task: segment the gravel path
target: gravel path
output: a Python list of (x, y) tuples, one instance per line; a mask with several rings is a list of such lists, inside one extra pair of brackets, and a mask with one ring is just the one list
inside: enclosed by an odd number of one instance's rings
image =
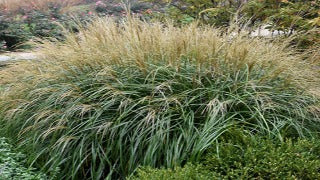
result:
[(36, 59), (36, 54), (31, 52), (10, 52), (12, 53), (8, 53), (0, 54), (0, 62), (8, 61), (21, 60), (29, 60)]
[(37, 58), (36, 53), (28, 52), (8, 52), (10, 53), (6, 53), (0, 54), (0, 68), (1, 68), (7, 65), (16, 61), (25, 60), (32, 60)]

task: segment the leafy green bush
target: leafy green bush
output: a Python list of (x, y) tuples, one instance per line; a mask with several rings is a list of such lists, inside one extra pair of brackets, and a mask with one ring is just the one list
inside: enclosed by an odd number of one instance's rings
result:
[(95, 11), (101, 16), (109, 15), (117, 17), (125, 17), (128, 12), (126, 12), (126, 10), (125, 5), (129, 9), (131, 13), (140, 16), (147, 10), (152, 8), (152, 4), (136, 0), (128, 1), (130, 3), (119, 3), (119, 1), (112, 1), (108, 0), (110, 1), (97, 1), (95, 4)]
[(319, 13), (320, 4), (320, 0), (286, 0), (282, 1), (276, 0), (251, 0), (247, 1), (243, 0), (216, 1), (206, 0), (161, 0), (163, 1), (146, 0), (159, 4), (167, 4), (164, 8), (167, 12), (160, 15), (156, 13), (153, 17), (158, 19), (169, 18), (173, 19), (178, 25), (188, 23), (197, 20), (202, 23), (213, 25), (220, 27), (229, 27), (233, 19), (241, 27), (250, 27), (249, 31), (262, 25), (268, 25), (267, 27), (272, 31), (279, 30), (287, 36), (294, 34), (296, 35), (291, 44), (301, 49), (305, 49), (318, 44), (320, 40), (319, 34), (320, 30), (320, 11)]
[(159, 4), (167, 3), (166, 13), (167, 17), (174, 19), (175, 21), (185, 23), (185, 18), (193, 19), (193, 20), (197, 19), (202, 21), (203, 23), (208, 24), (219, 26), (224, 26), (224, 27), (229, 25), (230, 21), (238, 9), (240, 8), (241, 2), (240, 0), (236, 2), (232, 0), (230, 1), (222, 1), (200, 0), (202, 1), (196, 0), (174, 0), (176, 1), (168, 0), (157, 1), (151, 0), (145, 0)]
[(26, 24), (20, 21), (13, 21), (10, 19), (4, 18), (2, 19), (1, 17), (0, 22), (0, 42), (2, 42), (1, 45), (0, 49), (11, 50), (19, 47), (20, 46), (21, 48), (22, 43), (25, 42), (30, 39), (32, 35), (28, 28)]
[[(65, 28), (75, 29), (74, 23), (75, 25), (74, 19), (65, 13), (61, 13), (60, 7), (56, 6), (50, 6), (47, 12), (35, 10), (25, 12), (23, 11), (19, 14), (14, 15), (9, 14), (3, 16), (3, 18), (0, 18), (0, 42), (5, 43), (0, 48), (1, 49), (9, 50), (30, 48), (30, 45), (26, 45), (26, 42), (34, 38), (53, 38), (63, 40), (62, 29), (61, 25), (65, 26)], [(87, 16), (80, 17), (82, 16), (73, 15), (80, 21), (78, 22), (83, 22), (91, 18)], [(6, 48), (2, 47), (5, 45)]]
[(182, 180), (191, 179), (275, 179), (317, 179), (320, 175), (320, 145), (319, 141), (315, 140), (310, 141), (304, 140), (293, 141), (289, 140), (283, 143), (276, 142), (269, 140), (259, 138), (247, 139), (242, 142), (226, 141), (217, 144), (198, 165), (188, 164), (182, 168), (179, 167), (173, 170), (169, 169), (162, 169), (142, 168), (137, 171), (137, 176), (129, 179), (151, 179), (155, 180), (168, 179)]
[(306, 88), (319, 85), (317, 76), (309, 76), (313, 68), (305, 63), (301, 69), (300, 58), (292, 55), (286, 44), (277, 44), (259, 39), (250, 39), (245, 36), (231, 37), (209, 27), (197, 27), (196, 23), (178, 29), (171, 24), (145, 23), (131, 18), (119, 24), (109, 19), (98, 19), (77, 35), (71, 33), (66, 36), (66, 41), (54, 43), (46, 40), (40, 44), (43, 56), (41, 61), (33, 61), (23, 62), (1, 72), (1, 76), (7, 81), (7, 86), (0, 93), (0, 113), (1, 133), (13, 139), (18, 139), (22, 151), (27, 153), (30, 162), (49, 170), (61, 167), (61, 178), (69, 179), (76, 178), (82, 179), (87, 178), (97, 179), (106, 177), (123, 178), (133, 172), (139, 165), (155, 167), (173, 167), (181, 165), (188, 160), (198, 161), (212, 143), (232, 127), (240, 127), (253, 133), (281, 138), (286, 137), (308, 136), (311, 132), (319, 130), (318, 98), (309, 94)]
[(34, 37), (44, 38), (49, 37), (59, 39), (63, 39), (62, 34), (62, 28), (57, 24), (59, 23), (63, 24), (61, 23), (67, 24), (70, 19), (69, 19), (64, 15), (60, 15), (58, 9), (56, 8), (52, 8), (52, 12), (50, 13), (45, 13), (38, 11), (33, 11), (29, 13), (26, 15), (24, 15), (28, 17), (23, 21), (27, 24), (27, 26)]
[(269, 28), (273, 30), (279, 30), (283, 32), (287, 35), (291, 35), (294, 33), (298, 33), (294, 40), (294, 44), (300, 48), (306, 48), (316, 44), (320, 42), (319, 32), (320, 22), (320, 14), (319, 10), (320, 6), (320, 0), (294, 0), (280, 1), (276, 2), (273, 0), (266, 0), (262, 1), (256, 0), (252, 0), (247, 3), (243, 8), (242, 13), (250, 20), (252, 24), (259, 23), (269, 24), (271, 26)]
[(177, 167), (173, 169), (163, 169), (165, 168), (160, 169), (156, 169), (148, 167), (143, 167), (139, 168), (136, 172), (136, 175), (134, 176), (127, 177), (127, 179), (132, 180), (173, 180), (171, 179), (178, 180), (205, 180), (218, 178), (218, 177), (214, 172), (206, 171), (202, 165), (198, 165), (188, 164), (183, 167), (184, 168), (178, 167)]
[(4, 18), (0, 20), (0, 41), (4, 41), (6, 43), (7, 49), (11, 50), (19, 48), (26, 48), (27, 46), (23, 44), (34, 37), (50, 37), (61, 38), (61, 29), (56, 23), (55, 18), (41, 12), (36, 11), (32, 11), (27, 14), (23, 15), (19, 15), (15, 18), (9, 17)]
[(0, 179), (4, 179), (21, 180), (19, 179), (28, 180), (42, 180), (46, 179), (45, 175), (41, 173), (33, 171), (35, 170), (30, 168), (25, 168), (25, 157), (24, 155), (20, 153), (16, 153), (12, 151), (12, 147), (8, 144), (4, 138), (0, 138)]

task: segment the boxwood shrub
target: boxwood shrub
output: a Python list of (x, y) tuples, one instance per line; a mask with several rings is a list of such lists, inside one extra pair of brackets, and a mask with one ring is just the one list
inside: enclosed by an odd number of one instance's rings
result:
[(287, 140), (283, 143), (261, 138), (244, 139), (241, 141), (236, 142), (226, 141), (215, 144), (212, 148), (200, 163), (187, 164), (183, 168), (179, 167), (172, 169), (154, 169), (145, 167), (138, 170), (136, 176), (129, 179), (151, 179), (155, 180), (166, 179), (184, 180), (191, 179), (318, 179), (320, 176), (320, 145), (319, 141), (302, 139), (296, 140)]

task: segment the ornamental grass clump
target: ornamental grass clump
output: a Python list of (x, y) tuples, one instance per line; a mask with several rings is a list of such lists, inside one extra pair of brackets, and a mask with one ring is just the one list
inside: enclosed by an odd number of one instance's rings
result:
[(311, 70), (312, 66), (303, 61), (283, 44), (269, 42), (262, 39), (253, 39), (240, 35), (231, 37), (211, 27), (198, 27), (196, 23), (180, 28), (167, 24), (155, 23), (151, 24), (130, 18), (117, 24), (112, 19), (98, 19), (77, 34), (67, 33), (65, 42), (44, 41), (40, 44), (43, 57), (39, 60), (24, 62), (1, 71), (0, 81), (3, 85), (0, 98), (0, 112), (1, 134), (14, 139), (27, 154), (30, 162), (36, 167), (42, 167), (49, 175), (51, 169), (61, 168), (61, 179), (77, 179), (124, 178), (134, 172), (138, 166), (163, 167), (173, 167), (181, 165), (188, 161), (198, 161), (203, 153), (217, 140), (232, 128), (240, 128), (255, 134), (279, 138), (288, 137), (309, 136), (319, 130), (319, 102), (316, 92), (307, 91), (309, 87), (315, 87), (319, 81), (316, 74)]

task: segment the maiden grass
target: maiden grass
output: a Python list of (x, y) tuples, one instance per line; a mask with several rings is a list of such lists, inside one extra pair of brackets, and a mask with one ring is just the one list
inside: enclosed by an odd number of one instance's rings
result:
[(1, 72), (2, 81), (7, 87), (1, 90), (0, 103), (0, 123), (4, 125), (0, 130), (1, 134), (18, 140), (20, 147), (28, 154), (29, 162), (41, 167), (49, 173), (51, 169), (61, 168), (61, 178), (70, 179), (89, 178), (93, 179), (108, 178), (124, 178), (134, 172), (138, 166), (165, 167), (174, 167), (182, 165), (187, 161), (198, 161), (206, 150), (232, 128), (242, 128), (254, 134), (263, 135), (281, 140), (285, 137), (299, 137), (310, 136), (319, 130), (319, 100), (315, 93), (309, 93), (309, 87), (316, 87), (319, 80), (316, 75), (312, 76), (311, 66), (304, 62), (283, 44), (269, 42), (262, 39), (253, 39), (240, 35), (232, 38), (210, 27), (199, 27), (193, 24), (180, 28), (175, 27), (170, 24), (150, 24), (130, 18), (118, 25), (110, 19), (98, 19), (77, 35), (69, 33), (65, 42), (45, 41), (38, 45), (42, 48), (43, 57), (41, 61), (24, 62)]

